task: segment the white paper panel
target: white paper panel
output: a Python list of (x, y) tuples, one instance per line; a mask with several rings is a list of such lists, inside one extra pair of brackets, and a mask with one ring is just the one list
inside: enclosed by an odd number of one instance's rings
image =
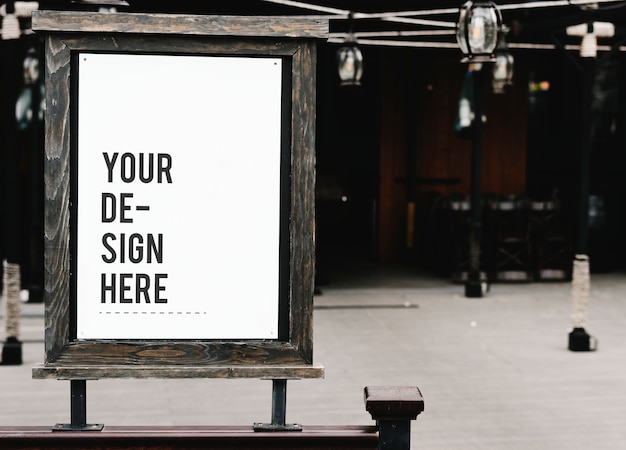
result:
[(281, 94), (281, 59), (268, 58), (111, 54), (79, 54), (78, 89), (78, 197), (76, 233), (77, 263), (77, 338), (83, 339), (277, 339), (280, 195)]

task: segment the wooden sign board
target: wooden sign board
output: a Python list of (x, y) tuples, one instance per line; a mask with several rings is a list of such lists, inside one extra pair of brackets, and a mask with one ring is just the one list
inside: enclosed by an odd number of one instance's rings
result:
[(312, 364), (312, 317), (314, 254), (314, 164), (316, 40), (327, 38), (327, 21), (265, 17), (184, 16), (144, 14), (35, 11), (32, 27), (46, 37), (46, 213), (45, 217), (46, 307), (45, 362), (32, 371), (35, 378), (83, 379), (109, 377), (235, 377), (310, 378), (323, 376), (323, 368)]

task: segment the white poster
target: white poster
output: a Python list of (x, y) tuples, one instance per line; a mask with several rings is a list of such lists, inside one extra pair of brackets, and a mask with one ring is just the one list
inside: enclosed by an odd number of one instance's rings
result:
[(281, 117), (281, 59), (271, 58), (80, 53), (78, 67), (77, 219), (75, 226), (77, 339), (274, 339), (278, 338)]

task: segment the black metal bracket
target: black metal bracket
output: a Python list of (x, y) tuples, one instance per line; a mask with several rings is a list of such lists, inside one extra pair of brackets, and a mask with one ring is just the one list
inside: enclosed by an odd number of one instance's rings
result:
[(287, 379), (272, 379), (272, 423), (254, 423), (254, 431), (302, 431), (302, 426), (298, 424), (285, 424), (286, 414), (286, 393)]
[(86, 415), (86, 380), (71, 380), (71, 404), (71, 423), (67, 424), (59, 423), (53, 426), (52, 431), (101, 431), (105, 425), (101, 424), (87, 424)]

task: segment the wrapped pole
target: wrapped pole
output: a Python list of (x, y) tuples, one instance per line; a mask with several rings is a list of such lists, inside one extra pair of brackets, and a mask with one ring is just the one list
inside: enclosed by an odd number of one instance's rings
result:
[(605, 30), (603, 26), (598, 28), (593, 24), (584, 24), (580, 26), (568, 27), (567, 34), (571, 36), (582, 36), (580, 51), (580, 66), (582, 74), (581, 120), (580, 135), (579, 172), (578, 239), (576, 250), (577, 254), (574, 259), (572, 286), (574, 328), (569, 335), (569, 351), (585, 351), (596, 350), (596, 341), (585, 330), (588, 312), (589, 286), (589, 261), (588, 256), (590, 173), (590, 155), (592, 147), (591, 124), (591, 112), (593, 97), (593, 87), (596, 70), (596, 63), (597, 49), (596, 40), (597, 36), (609, 37), (613, 31)]
[(575, 255), (573, 267), (571, 293), (572, 301), (572, 315), (573, 329), (569, 335), (569, 350), (574, 351), (591, 351), (596, 349), (596, 340), (584, 330), (587, 325), (589, 304), (590, 280), (589, 260), (588, 255)]
[(575, 255), (573, 266), (572, 286), (571, 293), (573, 305), (572, 318), (574, 328), (583, 328), (587, 325), (590, 284), (589, 265), (589, 258), (585, 255)]
[(17, 178), (18, 162), (17, 121), (15, 115), (15, 108), (19, 83), (15, 68), (16, 68), (19, 45), (20, 29), (19, 21), (15, 14), (14, 2), (8, 2), (0, 13), (2, 17), (1, 44), (0, 50), (5, 74), (5, 85), (2, 132), (5, 155), (6, 172), (4, 177), (6, 185), (6, 216), (2, 218), (5, 222), (5, 231), (6, 253), (3, 268), (3, 284), (5, 312), (6, 338), (2, 350), (2, 365), (14, 365), (22, 363), (22, 348), (19, 339), (20, 305), (20, 267), (18, 263), (18, 217), (18, 182)]
[(21, 342), (19, 341), (20, 329), (21, 305), (19, 296), (21, 281), (19, 264), (10, 263), (5, 260), (3, 263), (3, 297), (4, 309), (3, 314), (5, 322), (5, 333), (7, 337), (2, 349), (2, 364), (7, 365), (17, 365), (22, 363), (22, 355)]

